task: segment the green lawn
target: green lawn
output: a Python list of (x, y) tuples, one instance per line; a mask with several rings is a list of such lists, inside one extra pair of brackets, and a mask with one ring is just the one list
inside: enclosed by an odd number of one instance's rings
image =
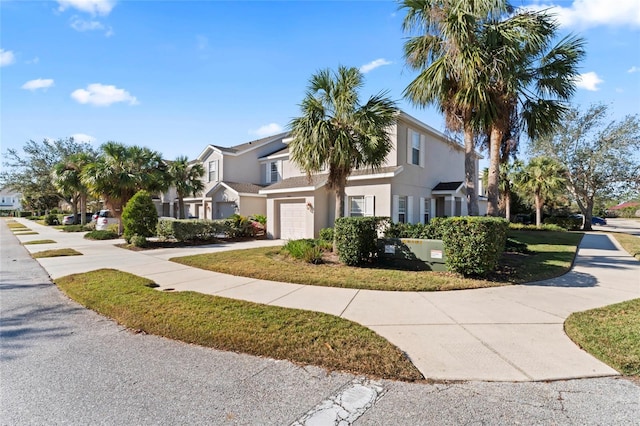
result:
[(115, 270), (99, 270), (56, 279), (56, 284), (70, 297), (85, 306), (111, 318), (128, 328), (217, 349), (290, 360), (296, 363), (318, 365), (326, 368), (399, 380), (418, 380), (424, 378), (400, 350), (372, 331), (353, 322), (328, 314), (270, 306), (191, 292), (161, 292), (153, 289), (154, 284), (146, 279)]
[(42, 240), (35, 240), (22, 243), (24, 245), (28, 245), (47, 244), (56, 243), (56, 241), (48, 239), (44, 239)]
[(640, 298), (629, 301), (583, 312), (575, 313), (569, 316), (565, 323), (565, 330), (568, 336), (581, 347), (599, 359), (625, 375), (640, 376)]
[(620, 233), (610, 233), (630, 255), (634, 256), (636, 259), (640, 260), (640, 237), (628, 234)]
[(44, 258), (53, 257), (72, 256), (81, 255), (83, 254), (73, 249), (67, 248), (63, 248), (61, 249), (57, 249), (47, 250), (31, 254), (33, 258)]
[(280, 247), (262, 248), (212, 253), (176, 258), (170, 260), (186, 265), (229, 274), (267, 280), (336, 287), (399, 291), (434, 291), (478, 288), (540, 280), (564, 274), (570, 269), (579, 243), (583, 234), (547, 231), (510, 231), (511, 238), (528, 244), (529, 254), (507, 254), (503, 260), (500, 270), (488, 279), (475, 279), (465, 278), (449, 273), (385, 269), (384, 267), (351, 267), (335, 264), (326, 264), (314, 265), (290, 258), (282, 253)]

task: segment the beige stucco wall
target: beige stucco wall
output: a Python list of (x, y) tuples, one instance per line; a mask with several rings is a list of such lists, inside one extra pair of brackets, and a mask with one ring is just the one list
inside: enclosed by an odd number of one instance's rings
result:
[(257, 214), (266, 215), (266, 197), (240, 196), (239, 210), (239, 214), (243, 216), (251, 216)]

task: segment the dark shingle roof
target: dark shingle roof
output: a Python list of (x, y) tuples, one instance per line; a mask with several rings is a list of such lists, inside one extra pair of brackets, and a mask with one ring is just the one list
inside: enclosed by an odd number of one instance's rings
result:
[(287, 136), (289, 132), (283, 132), (285, 133), (278, 134), (255, 140), (238, 145), (231, 147), (224, 147), (216, 145), (211, 145), (224, 152), (232, 153), (236, 153), (244, 151), (252, 147), (253, 146), (258, 145), (264, 142), (275, 139), (279, 138), (283, 138)]
[[(299, 176), (288, 178), (264, 188), (264, 189), (269, 190), (291, 189), (305, 187), (313, 187), (318, 188), (326, 184), (328, 174), (313, 175), (309, 178), (306, 176)], [(401, 169), (401, 166), (390, 166), (371, 170), (373, 169), (370, 168), (353, 171), (350, 176), (364, 176), (374, 174), (390, 173)]]
[(454, 191), (458, 189), (463, 183), (462, 181), (456, 181), (454, 182), (441, 182), (436, 185), (432, 190), (437, 191)]
[(258, 194), (259, 191), (265, 187), (251, 183), (246, 183), (230, 182), (224, 181), (222, 182), (235, 191), (239, 193), (245, 193)]

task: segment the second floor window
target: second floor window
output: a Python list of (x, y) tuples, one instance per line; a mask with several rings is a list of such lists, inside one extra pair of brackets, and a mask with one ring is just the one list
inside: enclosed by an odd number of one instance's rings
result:
[(270, 170), (270, 182), (278, 182), (279, 178), (278, 162), (272, 162), (269, 164)]
[(398, 198), (398, 223), (406, 223), (407, 221), (407, 197), (403, 196), (402, 196)]
[(412, 153), (411, 151), (412, 159), (412, 164), (416, 165), (420, 165), (420, 144), (421, 146), (420, 139), (420, 134), (413, 131), (412, 136)]
[(214, 160), (209, 162), (208, 167), (209, 172), (208, 179), (209, 182), (213, 182), (218, 181), (218, 160)]

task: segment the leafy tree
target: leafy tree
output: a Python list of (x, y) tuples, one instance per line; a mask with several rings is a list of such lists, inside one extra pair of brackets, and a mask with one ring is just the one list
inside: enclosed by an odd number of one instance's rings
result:
[(171, 184), (175, 186), (178, 197), (178, 207), (179, 205), (178, 219), (184, 218), (185, 211), (184, 198), (190, 195), (195, 196), (199, 192), (203, 190), (205, 186), (202, 179), (205, 173), (204, 167), (199, 163), (189, 164), (187, 156), (181, 156), (169, 164), (168, 171), (171, 180)]
[(60, 201), (65, 200), (64, 196), (56, 187), (51, 177), (51, 172), (57, 164), (75, 154), (85, 153), (89, 154), (93, 153), (93, 149), (89, 143), (76, 143), (73, 138), (55, 140), (54, 141), (46, 139), (41, 142), (29, 141), (24, 145), (21, 152), (15, 149), (8, 149), (3, 155), (3, 170), (0, 174), (0, 187), (6, 187), (18, 192), (22, 193), (24, 204), (39, 211), (55, 208)]
[[(128, 146), (114, 142), (108, 142), (101, 146), (101, 150), (95, 162), (87, 165), (82, 174), (82, 179), (93, 194), (103, 198), (107, 206), (117, 218), (121, 217), (123, 208), (134, 194), (141, 190), (145, 190), (154, 193), (167, 190), (171, 182), (167, 177), (166, 166), (161, 157), (160, 153), (138, 146)], [(121, 219), (120, 224), (120, 232), (124, 231)]]
[(59, 191), (70, 199), (74, 216), (77, 217), (78, 209), (78, 203), (80, 203), (81, 219), (81, 224), (86, 224), (86, 209), (88, 194), (89, 190), (81, 178), (83, 169), (89, 164), (96, 160), (93, 153), (82, 152), (80, 153), (72, 154), (61, 162), (55, 165), (52, 173), (52, 177), (54, 185)]
[(436, 105), (445, 116), (447, 129), (463, 133), (465, 152), (465, 183), (467, 190), (467, 201), (469, 214), (475, 216), (479, 214), (476, 184), (477, 178), (475, 146), (478, 111), (481, 111), (486, 103), (485, 94), (479, 84), (477, 70), (482, 58), (478, 35), (485, 21), (508, 10), (507, 2), (499, 0), (484, 0), (473, 2), (446, 0), (403, 0), (400, 5), (408, 12), (403, 22), (403, 31), (419, 33), (405, 41), (404, 54), (408, 66), (412, 69), (420, 71), (419, 75), (408, 85), (404, 92), (405, 97), (418, 106)]
[(553, 158), (564, 166), (567, 171), (567, 186), (584, 216), (584, 230), (591, 230), (591, 221), (595, 202), (599, 197), (605, 198), (634, 187), (640, 170), (640, 160), (637, 155), (640, 144), (640, 121), (638, 115), (630, 115), (619, 121), (608, 121), (608, 106), (597, 103), (582, 111), (576, 108), (570, 110), (564, 117), (558, 130), (550, 135), (532, 141), (532, 152), (537, 155), (545, 155)]
[(142, 190), (136, 193), (127, 203), (122, 214), (122, 221), (124, 228), (123, 236), (129, 244), (135, 236), (142, 237), (146, 242), (146, 237), (150, 237), (155, 235), (158, 221), (157, 211), (149, 192)]
[(532, 159), (520, 170), (516, 176), (515, 183), (521, 194), (532, 194), (534, 200), (536, 212), (536, 225), (539, 229), (542, 224), (542, 209), (546, 201), (554, 196), (560, 190), (564, 187), (565, 181), (564, 175), (565, 171), (560, 163), (548, 157), (537, 157)]
[(359, 101), (358, 91), (363, 85), (363, 76), (357, 68), (349, 68), (341, 66), (334, 74), (328, 69), (322, 70), (311, 77), (306, 94), (301, 105), (302, 116), (293, 119), (290, 123), (292, 138), (289, 148), (292, 161), (309, 175), (322, 171), (326, 166), (328, 170), (327, 187), (335, 191), (335, 218), (343, 217), (344, 213), (344, 200), (347, 178), (355, 168), (366, 167), (378, 168), (382, 165), (392, 146), (388, 129), (395, 123), (398, 112), (395, 102), (387, 98), (383, 92), (373, 96), (362, 106)]

